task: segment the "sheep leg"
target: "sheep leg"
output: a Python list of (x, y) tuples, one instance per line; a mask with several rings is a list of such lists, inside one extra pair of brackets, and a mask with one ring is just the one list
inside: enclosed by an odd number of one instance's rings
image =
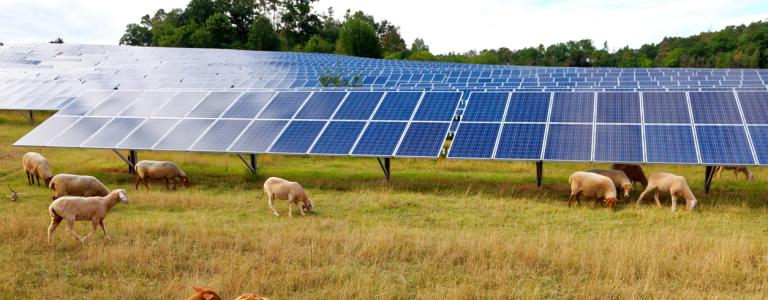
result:
[(111, 238), (108, 234), (105, 228), (103, 221), (103, 219), (100, 219), (99, 222), (99, 224), (101, 227), (105, 236), (105, 239), (110, 240), (111, 240)]
[(141, 181), (141, 177), (137, 176), (136, 181), (135, 188), (138, 192), (139, 188), (139, 184), (140, 184), (142, 180)]
[(29, 187), (30, 186), (32, 185), (31, 181), (30, 180), (30, 172), (25, 170), (25, 171), (27, 178)]
[(658, 207), (662, 207), (661, 202), (660, 204), (659, 194), (660, 196), (660, 191), (657, 189), (654, 195), (654, 198), (656, 203)]
[(74, 237), (82, 244), (84, 244), (84, 240), (78, 235), (77, 234), (74, 229), (75, 220), (69, 219), (67, 219), (67, 229), (68, 233)]
[(83, 237), (82, 238), (82, 242), (84, 243), (86, 239), (87, 239), (97, 231), (98, 227), (98, 221), (97, 219), (93, 219), (92, 222), (92, 231)]
[(279, 214), (275, 208), (274, 205), (275, 194), (274, 193), (270, 193), (268, 196), (268, 203), (270, 208), (272, 212), (275, 216), (279, 216)]
[(288, 213), (289, 217), (292, 217), (292, 211), (293, 203), (292, 201), (288, 201), (289, 209)]
[(645, 190), (641, 193), (636, 202), (636, 206), (638, 206), (640, 205), (642, 200), (646, 194), (650, 192), (650, 191), (654, 189), (654, 187), (649, 185)]
[(169, 183), (169, 180), (166, 176), (165, 181), (165, 183), (167, 190), (171, 190)]
[(671, 206), (671, 210), (674, 212), (676, 210), (677, 196), (676, 197), (675, 193), (671, 193), (670, 196), (672, 202)]
[(63, 219), (62, 218), (58, 216), (53, 216), (52, 219), (51, 223), (48, 228), (48, 244), (51, 245), (52, 243), (53, 234), (56, 229), (59, 225), (60, 223)]
[[(37, 179), (37, 185), (39, 188), (40, 184), (40, 181), (38, 175), (35, 174), (34, 177), (35, 178)], [(34, 180), (33, 181), (34, 183)]]

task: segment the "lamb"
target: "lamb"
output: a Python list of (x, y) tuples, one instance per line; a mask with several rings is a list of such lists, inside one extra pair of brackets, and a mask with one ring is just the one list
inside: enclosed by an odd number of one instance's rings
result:
[(612, 209), (617, 201), (617, 196), (615, 186), (611, 179), (603, 175), (587, 172), (574, 172), (569, 178), (569, 182), (571, 186), (571, 192), (568, 204), (570, 207), (574, 199), (580, 206), (580, 197), (582, 193), (588, 197), (595, 197), (595, 203), (597, 203), (599, 195), (605, 199), (600, 204), (604, 206), (607, 204), (607, 206)]
[(741, 173), (745, 174), (747, 181), (751, 181), (753, 177), (753, 175), (749, 170), (747, 167), (741, 166), (716, 166), (715, 171), (713, 171), (717, 174), (717, 178), (720, 179), (721, 177), (721, 173), (725, 170), (733, 170), (736, 177), (738, 178), (738, 174)]
[(171, 161), (163, 161), (141, 160), (134, 167), (137, 176), (136, 183), (136, 191), (139, 187), (139, 184), (143, 182), (145, 187), (149, 190), (148, 179), (165, 180), (166, 188), (170, 190), (169, 180), (173, 180), (173, 189), (176, 189), (179, 179), (185, 187), (189, 187), (189, 182), (187, 174)]
[(313, 207), (312, 200), (308, 197), (300, 184), (275, 177), (270, 177), (263, 183), (264, 191), (268, 196), (268, 200), (269, 206), (275, 216), (280, 216), (274, 206), (274, 200), (279, 199), (288, 200), (289, 204), (289, 210), (288, 215), (292, 218), (292, 208), (294, 204), (298, 206), (301, 201), (301, 206), (299, 207), (301, 215), (305, 215), (305, 211), (310, 212)]
[[(52, 219), (51, 223), (48, 228), (48, 242), (51, 246), (54, 232), (62, 220), (67, 220), (67, 231), (82, 244), (95, 232), (100, 224), (106, 239), (112, 239), (107, 233), (103, 221), (106, 216), (113, 207), (119, 202), (127, 204), (130, 203), (124, 189), (117, 189), (103, 197), (73, 197), (75, 196), (62, 197), (52, 202), (49, 207), (49, 213)], [(74, 225), (75, 221), (88, 221), (89, 219), (92, 223), (92, 231), (83, 237), (78, 236), (74, 229)]]
[(689, 187), (685, 178), (669, 173), (659, 172), (651, 175), (649, 179), (648, 185), (638, 198), (636, 205), (640, 205), (643, 198), (646, 194), (654, 190), (655, 190), (654, 198), (657, 205), (661, 208), (661, 204), (659, 200), (659, 195), (661, 191), (668, 192), (670, 193), (672, 205), (671, 210), (676, 211), (676, 203), (677, 198), (683, 196), (686, 200), (688, 210), (693, 210), (697, 203), (697, 200)]
[(617, 191), (623, 190), (625, 198), (628, 198), (630, 193), (633, 189), (632, 183), (628, 177), (623, 171), (617, 170), (592, 169), (587, 171), (588, 172), (599, 174), (610, 178), (614, 183)]
[(640, 165), (628, 164), (612, 164), (611, 167), (612, 170), (618, 170), (623, 171), (632, 182), (632, 183), (639, 182), (642, 184), (643, 188), (647, 187), (648, 181)]
[[(193, 287), (196, 293), (195, 295), (189, 297), (187, 300), (221, 300), (222, 298), (216, 294), (213, 290), (209, 289), (205, 289), (197, 287)], [(270, 300), (267, 298), (263, 297), (253, 294), (244, 294), (235, 299), (237, 300)]]
[(83, 197), (100, 196), (102, 197), (108, 195), (110, 192), (106, 186), (96, 178), (92, 176), (86, 176), (66, 174), (58, 174), (53, 177), (49, 185), (49, 188), (55, 191), (53, 198), (53, 200), (63, 196), (79, 196)]
[(28, 180), (28, 185), (34, 185), (34, 179), (37, 178), (37, 185), (40, 186), (40, 178), (44, 178), (45, 186), (48, 186), (53, 176), (51, 169), (50, 164), (47, 159), (40, 154), (35, 152), (27, 152), (22, 159), (22, 164)]

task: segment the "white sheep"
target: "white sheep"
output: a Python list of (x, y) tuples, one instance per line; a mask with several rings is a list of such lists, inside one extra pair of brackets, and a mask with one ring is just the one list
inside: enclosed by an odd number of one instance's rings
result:
[(101, 196), (105, 196), (110, 193), (108, 188), (103, 183), (93, 176), (86, 176), (67, 174), (58, 174), (51, 179), (49, 188), (55, 191), (53, 198), (55, 200), (60, 197), (65, 196), (78, 196), (82, 197)]
[(136, 188), (138, 191), (139, 184), (143, 182), (146, 188), (149, 189), (148, 183), (149, 179), (160, 180), (165, 180), (166, 188), (170, 190), (169, 180), (173, 180), (173, 189), (176, 189), (179, 180), (186, 187), (190, 186), (187, 174), (171, 161), (163, 161), (141, 160), (134, 167), (137, 176), (136, 183)]
[[(279, 199), (288, 200), (289, 206), (289, 217), (292, 217), (292, 209), (293, 205), (297, 205), (299, 207), (301, 215), (305, 215), (305, 211), (310, 212), (313, 207), (312, 200), (308, 197), (300, 184), (276, 177), (270, 177), (263, 183), (264, 191), (268, 196), (268, 200), (269, 206), (275, 216), (280, 216), (274, 206), (274, 200)], [(301, 201), (301, 206), (298, 205)]]
[[(62, 197), (52, 202), (49, 207), (49, 213), (52, 219), (51, 223), (48, 228), (48, 243), (51, 244), (54, 231), (63, 219), (67, 221), (67, 231), (83, 245), (84, 241), (97, 231), (97, 226), (100, 225), (105, 235), (105, 239), (111, 239), (105, 229), (103, 221), (110, 209), (120, 202), (127, 204), (130, 203), (124, 189), (117, 189), (103, 197)], [(78, 236), (74, 229), (74, 225), (75, 221), (90, 221), (92, 222), (92, 231), (83, 237)]]
[(610, 178), (614, 183), (617, 192), (621, 190), (624, 192), (624, 197), (627, 198), (630, 196), (630, 193), (633, 189), (633, 185), (631, 181), (627, 175), (623, 171), (617, 170), (592, 169), (587, 171), (588, 172), (599, 174)]
[(589, 172), (574, 172), (569, 178), (569, 182), (571, 186), (571, 192), (568, 204), (570, 207), (574, 199), (580, 206), (580, 197), (582, 193), (588, 197), (595, 197), (595, 202), (596, 204), (601, 195), (604, 199), (601, 203), (603, 206), (607, 204), (607, 206), (612, 209), (617, 201), (617, 193), (613, 181), (609, 178), (602, 175)]
[(35, 180), (33, 179), (37, 178), (37, 185), (40, 186), (40, 178), (43, 178), (46, 186), (50, 183), (52, 177), (53, 177), (51, 169), (50, 164), (47, 159), (40, 154), (35, 152), (27, 152), (22, 158), (23, 168), (27, 176), (28, 181), (28, 185), (33, 185)]
[(671, 210), (676, 211), (676, 203), (677, 198), (683, 196), (686, 200), (688, 210), (692, 210), (697, 205), (697, 200), (689, 187), (685, 178), (669, 173), (659, 172), (651, 175), (648, 181), (648, 185), (639, 197), (636, 204), (639, 205), (645, 195), (651, 191), (655, 190), (654, 198), (657, 205), (661, 207), (659, 196), (661, 191), (668, 192), (670, 193), (672, 205)]

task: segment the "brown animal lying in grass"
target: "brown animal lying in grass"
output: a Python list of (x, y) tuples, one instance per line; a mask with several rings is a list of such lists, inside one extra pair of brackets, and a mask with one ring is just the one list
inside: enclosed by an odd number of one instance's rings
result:
[[(209, 289), (205, 289), (197, 287), (192, 288), (198, 293), (190, 297), (186, 300), (221, 300), (223, 299), (213, 291)], [(267, 298), (261, 297), (254, 294), (244, 294), (235, 299), (237, 300), (270, 300)]]

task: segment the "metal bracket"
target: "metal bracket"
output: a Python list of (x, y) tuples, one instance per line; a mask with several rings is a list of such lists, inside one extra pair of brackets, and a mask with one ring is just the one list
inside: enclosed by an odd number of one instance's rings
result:
[(705, 195), (709, 193), (713, 177), (714, 176), (715, 166), (706, 166), (705, 173), (705, 182), (704, 187)]
[(536, 174), (537, 178), (536, 179), (537, 187), (541, 187), (542, 186), (543, 174), (543, 161), (536, 161)]
[(387, 181), (391, 180), (390, 179), (391, 171), (390, 165), (391, 166), (390, 162), (390, 158), (384, 158), (383, 162), (381, 158), (377, 158), (377, 162), (378, 161), (381, 168), (385, 175)]
[(134, 173), (134, 169), (136, 162), (136, 153), (133, 149), (129, 151), (129, 155), (127, 158), (121, 153), (116, 149), (112, 149), (113, 152), (120, 158), (129, 165), (129, 174), (133, 174)]
[(27, 119), (30, 123), (34, 123), (35, 119), (34, 120), (34, 115), (32, 110), (30, 110), (26, 113), (19, 111), (17, 112), (21, 115)]
[(250, 154), (250, 162), (246, 161), (246, 160), (242, 155), (238, 153), (237, 155), (244, 164), (245, 164), (249, 171), (255, 175), (258, 175), (258, 171), (257, 158), (255, 154)]

